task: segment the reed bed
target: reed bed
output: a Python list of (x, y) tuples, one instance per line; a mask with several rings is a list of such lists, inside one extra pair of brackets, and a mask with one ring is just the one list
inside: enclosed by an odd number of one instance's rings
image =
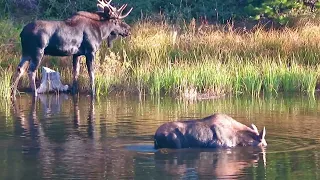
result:
[[(306, 23), (298, 27), (279, 30), (266, 30), (258, 27), (252, 31), (237, 31), (229, 26), (213, 26), (203, 25), (197, 26), (193, 24), (177, 27), (164, 23), (158, 23), (142, 21), (133, 25), (131, 38), (117, 40), (110, 50), (104, 43), (98, 52), (95, 64), (97, 95), (106, 95), (112, 92), (122, 91), (143, 94), (161, 95), (165, 94), (181, 97), (196, 97), (209, 98), (227, 94), (258, 96), (262, 94), (276, 94), (280, 92), (302, 92), (310, 95), (314, 94), (319, 83), (320, 65), (319, 67), (320, 28), (319, 24)], [(14, 68), (8, 68), (16, 65), (19, 60), (20, 47), (17, 33), (13, 33), (13, 42), (17, 43), (11, 51), (4, 51), (0, 56), (0, 65), (7, 71), (11, 73)], [(52, 65), (61, 72), (64, 83), (71, 84), (72, 80), (71, 60), (66, 64), (62, 62)], [(88, 76), (83, 59), (81, 67), (80, 84), (80, 91), (87, 91), (89, 87)], [(50, 58), (46, 58), (43, 63), (50, 62)], [(2, 42), (8, 38), (0, 38)], [(28, 83), (21, 83), (25, 87)], [(7, 24), (2, 22), (0, 26)], [(13, 32), (19, 32), (18, 28)], [(2, 37), (6, 34), (2, 32)]]
[(258, 97), (261, 93), (270, 94), (276, 94), (280, 92), (303, 92), (310, 95), (314, 94), (317, 86), (319, 73), (319, 34), (320, 26), (307, 23), (303, 26), (289, 29), (267, 31), (260, 28), (250, 32), (238, 32), (229, 27), (208, 27), (200, 26), (199, 28), (187, 26), (185, 30), (178, 30), (165, 24), (142, 23), (135, 26), (133, 36), (124, 44), (119, 45), (128, 55), (133, 63), (133, 75), (131, 81), (135, 84), (139, 84), (142, 93), (146, 91), (156, 95), (170, 93), (181, 96), (185, 95), (189, 96), (206, 95), (210, 97), (225, 94), (246, 94)]

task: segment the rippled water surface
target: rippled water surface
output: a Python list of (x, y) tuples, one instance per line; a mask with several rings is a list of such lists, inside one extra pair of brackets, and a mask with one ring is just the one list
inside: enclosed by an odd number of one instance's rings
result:
[[(192, 102), (179, 101), (171, 98), (138, 100), (134, 97), (109, 97), (92, 103), (87, 96), (81, 96), (77, 98), (63, 94), (59, 96), (53, 95), (40, 95), (33, 104), (31, 97), (26, 95), (17, 98), (17, 102), (9, 107), (2, 105), (0, 109), (0, 179), (146, 179), (320, 179), (320, 102), (315, 98), (302, 97), (298, 95), (287, 97), (280, 96), (273, 98), (254, 99), (250, 98), (227, 98), (215, 100)], [(265, 149), (247, 147), (228, 149), (192, 149), (176, 150), (162, 149), (157, 151), (153, 149), (153, 134), (162, 123), (182, 119), (202, 118), (215, 112), (222, 112), (247, 125), (254, 123), (260, 129), (265, 125), (267, 130), (266, 139), (269, 146)]]

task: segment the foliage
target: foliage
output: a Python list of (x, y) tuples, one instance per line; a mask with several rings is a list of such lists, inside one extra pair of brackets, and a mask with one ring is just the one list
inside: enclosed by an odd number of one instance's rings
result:
[(248, 0), (248, 4), (245, 8), (245, 12), (252, 18), (256, 20), (258, 20), (262, 18), (268, 18), (273, 19), (277, 21), (281, 24), (283, 24), (287, 23), (289, 19), (288, 17), (289, 13), (295, 10), (301, 9), (303, 4), (302, 2), (295, 0), (266, 0), (260, 1), (262, 0)]
[[(164, 19), (169, 20), (174, 23), (179, 22), (189, 21), (194, 18), (201, 21), (208, 22), (206, 21), (224, 23), (231, 20), (242, 20), (250, 18), (256, 20), (263, 18), (275, 20), (281, 24), (285, 24), (288, 20), (290, 15), (298, 10), (304, 10), (308, 8), (302, 4), (310, 5), (306, 0), (301, 1), (297, 0), (216, 0), (214, 1), (208, 0), (147, 0), (149, 1), (141, 0), (131, 1), (123, 0), (114, 0), (113, 4), (117, 6), (121, 4), (128, 3), (129, 7), (133, 7), (135, 9), (127, 19), (130, 22), (151, 17), (155, 20), (159, 19), (162, 20)], [(27, 1), (21, 0), (0, 0), (0, 12), (2, 16), (14, 17), (20, 19), (48, 18), (55, 19), (65, 18), (77, 11), (83, 10), (86, 11), (96, 11), (96, 4), (90, 0), (31, 0)], [(319, 4), (311, 3), (311, 6), (317, 8)]]

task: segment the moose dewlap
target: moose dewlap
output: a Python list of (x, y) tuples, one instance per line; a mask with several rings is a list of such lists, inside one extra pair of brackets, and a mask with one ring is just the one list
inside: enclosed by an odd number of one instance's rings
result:
[(202, 119), (183, 121), (171, 122), (166, 123), (160, 126), (157, 130), (154, 137), (154, 145), (156, 149), (163, 148), (213, 148), (224, 147), (247, 146), (267, 146), (265, 138), (266, 131), (265, 128), (259, 133), (257, 127), (253, 124), (249, 127), (235, 120), (229, 116), (224, 114), (213, 114), (213, 115), (206, 117)]

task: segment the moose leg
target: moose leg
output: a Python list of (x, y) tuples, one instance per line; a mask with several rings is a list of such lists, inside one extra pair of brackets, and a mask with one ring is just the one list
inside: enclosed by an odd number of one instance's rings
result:
[(21, 59), (21, 60), (17, 68), (17, 72), (16, 70), (14, 77), (13, 75), (13, 83), (11, 91), (11, 97), (15, 98), (16, 94), (17, 87), (20, 79), (23, 75), (27, 68), (29, 64), (29, 58), (24, 56)]
[(94, 57), (95, 56), (94, 53), (93, 53), (86, 55), (86, 63), (90, 79), (91, 93), (92, 98), (94, 95), (95, 97), (95, 90), (94, 71), (93, 63)]
[(167, 138), (168, 144), (170, 148), (175, 148), (179, 149), (182, 148), (182, 145), (178, 136), (176, 136), (178, 135), (174, 133), (170, 133)]
[(74, 94), (78, 93), (78, 81), (80, 68), (80, 64), (79, 59), (80, 61), (80, 56), (76, 55), (74, 55), (73, 58), (73, 79), (72, 94)]
[(35, 82), (36, 74), (36, 70), (37, 70), (39, 66), (43, 56), (43, 51), (44, 53), (43, 49), (39, 49), (35, 56), (31, 58), (30, 65), (28, 73), (29, 79), (30, 87), (33, 93), (33, 96), (36, 97), (37, 95), (37, 91)]

